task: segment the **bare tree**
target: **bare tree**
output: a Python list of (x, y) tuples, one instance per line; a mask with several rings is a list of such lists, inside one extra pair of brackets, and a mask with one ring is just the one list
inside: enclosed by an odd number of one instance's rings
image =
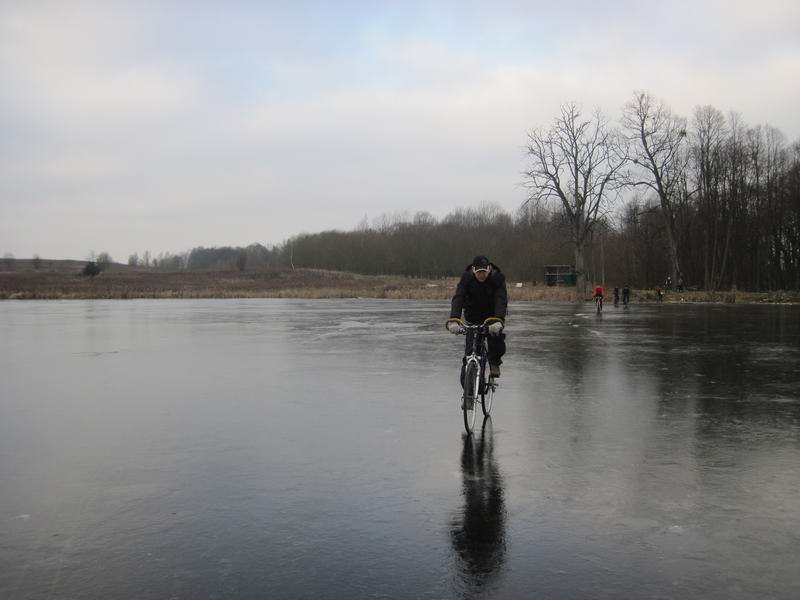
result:
[(702, 106), (695, 109), (693, 122), (691, 154), (692, 158), (693, 176), (698, 192), (698, 203), (700, 214), (704, 227), (704, 288), (713, 291), (718, 289), (724, 270), (730, 238), (732, 222), (728, 205), (729, 197), (724, 187), (726, 170), (728, 166), (726, 151), (728, 130), (724, 115), (717, 109), (711, 106)]
[(242, 272), (245, 270), (247, 262), (247, 253), (243, 250), (238, 253), (236, 258), (235, 265), (238, 271)]
[(585, 290), (585, 267), (584, 250), (599, 219), (605, 216), (608, 207), (618, 191), (622, 173), (627, 161), (621, 150), (617, 133), (610, 129), (602, 113), (596, 111), (591, 119), (583, 119), (579, 108), (573, 102), (562, 106), (560, 115), (549, 130), (533, 129), (528, 135), (527, 154), (531, 161), (531, 169), (525, 173), (531, 193), (528, 202), (553, 204), (561, 210), (570, 226), (577, 274), (576, 289), (582, 294)]
[(104, 251), (98, 254), (96, 258), (96, 262), (102, 270), (106, 270), (113, 262), (113, 260), (109, 253)]
[(785, 287), (784, 276), (784, 266), (790, 261), (787, 253), (787, 238), (786, 233), (791, 221), (785, 210), (786, 206), (782, 198), (782, 189), (785, 185), (785, 181), (789, 165), (790, 153), (786, 146), (783, 134), (775, 128), (767, 126), (765, 130), (765, 177), (764, 182), (766, 207), (770, 225), (768, 229), (768, 257), (773, 267), (769, 282), (770, 289), (781, 289)]
[(648, 92), (636, 91), (633, 99), (624, 105), (622, 120), (628, 143), (628, 152), (634, 164), (641, 168), (630, 180), (631, 185), (649, 187), (658, 195), (665, 224), (672, 272), (672, 280), (676, 282), (682, 279), (680, 256), (678, 222), (679, 204), (687, 198), (681, 192), (685, 187), (686, 154), (685, 150), (686, 120), (676, 115), (661, 101), (654, 99)]

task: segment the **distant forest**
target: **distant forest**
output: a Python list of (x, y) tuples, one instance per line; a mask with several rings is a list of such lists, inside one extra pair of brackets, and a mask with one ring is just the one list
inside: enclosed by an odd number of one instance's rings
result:
[[(387, 274), (426, 277), (454, 276), (460, 274), (475, 254), (485, 254), (503, 270), (510, 281), (543, 282), (545, 264), (571, 264), (573, 252), (569, 230), (558, 213), (522, 208), (512, 215), (495, 205), (487, 204), (475, 208), (458, 208), (440, 220), (425, 212), (412, 215), (387, 215), (349, 231), (330, 231), (296, 236), (272, 248), (256, 244), (245, 247), (195, 248), (185, 253), (147, 257), (147, 266), (162, 270), (248, 270), (268, 268), (314, 268), (349, 271), (368, 275)], [(800, 289), (798, 243), (800, 227), (800, 148), (795, 147), (791, 170), (780, 179), (786, 186), (782, 192), (770, 192), (745, 205), (731, 228), (727, 264), (716, 289), (727, 289), (733, 284), (744, 290)], [(662, 285), (671, 268), (662, 218), (657, 202), (635, 197), (622, 205), (616, 222), (601, 221), (594, 232), (586, 262), (587, 280), (614, 286), (627, 285), (641, 289)], [(686, 206), (692, 217), (686, 219), (684, 255), (686, 286), (707, 290), (706, 280), (708, 241), (718, 222), (704, 218), (702, 206)], [(135, 254), (128, 259), (131, 266), (145, 266), (144, 259)], [(791, 183), (794, 196), (787, 194)]]
[(243, 248), (195, 248), (181, 255), (130, 256), (129, 265), (171, 270), (315, 268), (377, 274), (435, 277), (458, 275), (475, 254), (485, 254), (503, 270), (510, 281), (543, 282), (545, 265), (580, 265), (584, 282), (649, 289), (663, 284), (667, 276), (680, 277), (687, 287), (711, 291), (735, 288), (753, 291), (800, 290), (800, 141), (788, 144), (781, 132), (771, 126), (746, 126), (738, 113), (725, 114), (711, 106), (696, 107), (691, 121), (677, 115), (646, 92), (634, 92), (633, 100), (625, 105), (619, 127), (611, 128), (600, 112), (585, 121), (574, 104), (565, 105), (551, 128), (529, 131), (531, 171), (526, 173), (530, 200), (511, 213), (492, 203), (457, 209), (439, 220), (429, 213), (385, 215), (347, 231), (306, 232), (271, 248), (256, 244)]

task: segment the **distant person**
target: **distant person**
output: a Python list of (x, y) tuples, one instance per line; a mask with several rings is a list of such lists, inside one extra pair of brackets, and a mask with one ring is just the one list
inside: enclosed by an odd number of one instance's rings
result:
[[(446, 326), (451, 333), (459, 333), (461, 328), (457, 320), (461, 318), (463, 310), (464, 319), (471, 324), (482, 324), (486, 319), (493, 318), (499, 319), (489, 325), (488, 349), (488, 360), (490, 367), (490, 375), (496, 378), (500, 377), (500, 367), (506, 348), (503, 330), (507, 311), (507, 291), (505, 277), (501, 270), (485, 256), (479, 255), (474, 258), (471, 264), (466, 267), (461, 277), (451, 302), (451, 314)], [(471, 351), (472, 339), (471, 333), (467, 333), (465, 345), (465, 355)]]
[(592, 298), (596, 305), (598, 313), (602, 310), (604, 290), (602, 286), (596, 286), (594, 292), (594, 294)]
[(630, 290), (628, 286), (625, 286), (622, 290), (622, 298), (623, 304), (626, 308), (628, 306), (630, 299)]
[(684, 291), (684, 283), (683, 279), (680, 275), (677, 282), (677, 289), (680, 293)]
[(614, 287), (613, 290), (613, 302), (615, 307), (617, 307), (619, 303), (620, 295), (620, 291), (618, 287)]
[(663, 302), (664, 291), (660, 287), (656, 287), (655, 289), (657, 296), (657, 301), (659, 302)]

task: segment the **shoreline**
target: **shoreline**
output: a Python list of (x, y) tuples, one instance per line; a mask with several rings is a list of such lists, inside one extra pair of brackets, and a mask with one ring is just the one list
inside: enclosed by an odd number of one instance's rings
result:
[[(393, 299), (450, 301), (459, 279), (453, 277), (436, 279), (395, 276), (372, 276), (314, 269), (295, 270), (176, 272), (132, 271), (110, 271), (91, 279), (74, 273), (42, 272), (0, 272), (0, 300), (187, 299), (243, 299), (250, 298), (325, 299)], [(665, 294), (663, 304), (800, 304), (800, 291), (754, 292), (734, 291), (707, 292), (703, 291), (671, 292)], [(513, 302), (540, 302), (563, 303), (591, 302), (591, 293), (580, 299), (573, 288), (549, 287), (531, 282), (508, 282), (509, 300)], [(658, 304), (655, 290), (631, 289), (631, 304)]]

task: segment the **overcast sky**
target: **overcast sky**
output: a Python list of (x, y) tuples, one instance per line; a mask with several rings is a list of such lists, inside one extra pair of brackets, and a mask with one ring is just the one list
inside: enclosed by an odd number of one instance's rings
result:
[(634, 89), (647, 89), (686, 117), (701, 103), (740, 112), (748, 124), (768, 123), (782, 130), (789, 140), (800, 139), (800, 3), (795, 0), (654, 2), (573, 1), (567, 9), (559, 2), (409, 2), (159, 2), (0, 1), (0, 253), (12, 252), (16, 257), (85, 258), (90, 251), (107, 251), (121, 263), (133, 252), (179, 252), (195, 246), (274, 244), (300, 232), (353, 228), (364, 218), (397, 211), (428, 211), (440, 218), (456, 207), (493, 201), (512, 211), (526, 198), (521, 186), (527, 130), (551, 123), (561, 103), (574, 100), (588, 110), (598, 107), (615, 119)]

